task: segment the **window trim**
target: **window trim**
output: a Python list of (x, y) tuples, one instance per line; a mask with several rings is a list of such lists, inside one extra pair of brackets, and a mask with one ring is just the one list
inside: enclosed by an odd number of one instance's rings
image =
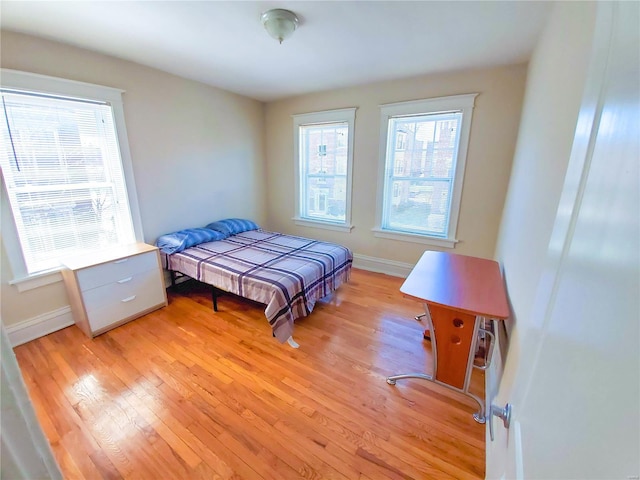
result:
[[(478, 93), (466, 94), (378, 105), (380, 109), (380, 122), (378, 183), (376, 203), (376, 225), (372, 230), (375, 237), (394, 240), (425, 244), (448, 248), (454, 248), (458, 241), (456, 237), (465, 170), (473, 109)], [(389, 121), (391, 117), (410, 115), (426, 114), (453, 111), (461, 111), (463, 115), (460, 130), (460, 139), (453, 183), (448, 229), (446, 237), (438, 237), (425, 234), (403, 232), (382, 227), (384, 208), (384, 192), (386, 176), (386, 164)]]
[[(112, 108), (116, 132), (133, 226), (136, 241), (142, 242), (144, 237), (132, 163), (125, 121), (122, 97), (125, 90), (55, 77), (1, 68), (0, 73), (0, 84), (3, 88), (90, 100), (108, 103)], [(2, 238), (14, 278), (9, 283), (16, 286), (20, 292), (32, 289), (62, 280), (59, 268), (28, 274), (26, 266), (7, 194), (2, 178)]]
[[(350, 232), (353, 227), (351, 223), (351, 209), (353, 174), (353, 153), (355, 125), (355, 114), (357, 107), (346, 108), (292, 115), (293, 121), (293, 133), (295, 188), (295, 213), (292, 219), (296, 225), (315, 228), (322, 228), (335, 231)], [(335, 222), (301, 216), (301, 188), (300, 149), (299, 126), (329, 123), (346, 122), (348, 126), (347, 161), (345, 210), (345, 222)]]

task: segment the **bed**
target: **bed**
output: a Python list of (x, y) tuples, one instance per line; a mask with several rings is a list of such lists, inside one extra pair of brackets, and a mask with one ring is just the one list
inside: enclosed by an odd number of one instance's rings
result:
[(297, 346), (292, 337), (295, 319), (309, 315), (318, 300), (327, 296), (349, 279), (352, 262), (352, 252), (344, 246), (260, 229), (252, 222), (250, 230), (232, 229), (223, 232), (224, 238), (211, 241), (192, 240), (193, 245), (168, 254), (169, 249), (160, 247), (164, 265), (174, 280), (176, 272), (213, 286), (214, 296), (214, 308), (217, 308), (215, 289), (223, 290), (266, 305), (265, 314), (275, 337), (281, 342), (289, 341), (290, 346)]

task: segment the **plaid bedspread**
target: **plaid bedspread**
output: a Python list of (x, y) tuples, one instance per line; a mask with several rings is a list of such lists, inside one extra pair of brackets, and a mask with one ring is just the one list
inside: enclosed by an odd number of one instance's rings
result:
[(283, 343), (292, 335), (294, 319), (310, 315), (317, 300), (323, 298), (349, 279), (352, 262), (352, 253), (348, 248), (335, 244), (260, 230), (254, 230), (231, 236), (223, 240), (205, 243), (165, 257), (165, 265), (169, 270), (173, 270), (231, 293), (265, 304), (265, 314), (278, 340)]

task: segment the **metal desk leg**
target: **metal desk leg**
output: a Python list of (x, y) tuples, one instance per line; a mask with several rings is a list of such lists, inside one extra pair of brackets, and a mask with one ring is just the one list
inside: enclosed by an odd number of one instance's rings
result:
[(400, 374), (387, 377), (386, 382), (391, 385), (395, 385), (397, 380), (405, 379), (410, 378), (425, 379), (423, 380), (435, 381), (431, 375), (420, 373), (411, 373), (409, 374)]
[[(437, 346), (435, 341), (432, 341), (433, 363), (433, 373), (430, 375), (423, 373), (418, 373), (400, 374), (387, 377), (386, 382), (391, 385), (395, 385), (397, 380), (409, 378), (414, 378), (435, 381), (435, 377), (437, 372)], [(427, 326), (430, 332), (434, 332), (432, 319), (430, 314), (428, 304), (424, 304), (425, 313), (418, 316), (421, 318), (426, 318)]]
[(474, 368), (474, 361), (475, 353), (477, 350), (480, 330), (480, 324), (483, 320), (482, 317), (476, 317), (474, 328), (473, 338), (469, 354), (465, 381), (462, 393), (475, 400), (479, 406), (479, 411), (473, 414), (473, 417), (475, 421), (481, 424), (485, 423), (485, 401), (469, 391), (472, 373)]
[[(474, 357), (471, 358), (472, 362), (470, 371), (474, 369), (483, 370), (487, 370), (491, 363), (496, 342), (496, 336), (498, 333), (498, 325), (497, 320), (490, 320), (493, 329), (490, 329), (479, 327), (475, 342), (474, 353), (477, 351), (477, 344), (480, 332), (484, 333), (485, 336), (489, 338), (489, 342), (488, 346), (485, 344), (487, 351), (484, 364), (477, 366), (473, 363)], [(468, 391), (468, 386), (467, 384), (465, 393), (476, 401), (480, 406), (480, 411), (473, 415), (474, 419), (479, 423), (484, 424), (487, 419), (486, 408), (484, 400), (479, 398)], [(486, 322), (487, 320), (481, 317), (478, 317), (478, 324), (482, 321)], [(471, 376), (471, 372), (469, 374), (469, 381)]]
[[(479, 327), (484, 318), (479, 316), (475, 318), (471, 347), (468, 356), (463, 386), (462, 389), (437, 380), (437, 345), (436, 336), (432, 319), (430, 314), (428, 305), (425, 303), (425, 315), (429, 329), (433, 333), (432, 338), (432, 349), (434, 366), (432, 376), (425, 373), (415, 373), (401, 374), (389, 376), (386, 380), (388, 384), (395, 385), (397, 380), (413, 378), (431, 381), (463, 394), (473, 399), (479, 405), (479, 410), (473, 414), (474, 420), (482, 425), (486, 422), (485, 405), (485, 401), (469, 391), (473, 369), (475, 368), (474, 363), (475, 352), (477, 351), (479, 335), (482, 332), (489, 337), (490, 343), (488, 347), (488, 351), (487, 360), (483, 366), (476, 368), (487, 369), (491, 361), (495, 339), (493, 331)], [(494, 330), (496, 326), (494, 322)]]

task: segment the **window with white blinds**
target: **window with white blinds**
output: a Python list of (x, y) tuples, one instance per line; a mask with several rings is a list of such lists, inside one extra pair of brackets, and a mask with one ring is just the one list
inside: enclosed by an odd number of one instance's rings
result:
[(99, 250), (106, 247), (135, 242), (135, 237), (112, 108), (108, 103), (3, 89), (0, 125), (2, 144), (0, 151), (0, 164), (28, 275), (58, 267), (61, 257)]

